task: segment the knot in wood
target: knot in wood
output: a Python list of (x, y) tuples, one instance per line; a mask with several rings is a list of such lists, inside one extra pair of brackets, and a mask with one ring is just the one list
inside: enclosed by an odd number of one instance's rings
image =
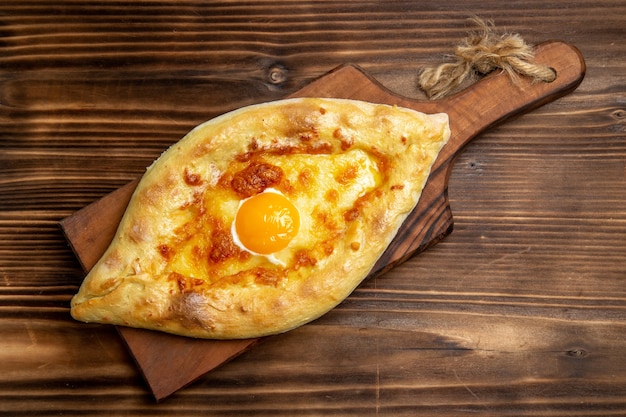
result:
[(616, 110), (611, 113), (612, 117), (618, 120), (626, 119), (626, 110), (622, 109), (617, 109), (619, 110)]
[(283, 66), (279, 64), (276, 64), (271, 66), (268, 70), (267, 76), (269, 83), (276, 85), (284, 83), (287, 79), (287, 69)]
[(589, 352), (584, 349), (580, 348), (575, 348), (567, 351), (565, 355), (576, 358), (583, 358), (587, 356), (588, 356)]

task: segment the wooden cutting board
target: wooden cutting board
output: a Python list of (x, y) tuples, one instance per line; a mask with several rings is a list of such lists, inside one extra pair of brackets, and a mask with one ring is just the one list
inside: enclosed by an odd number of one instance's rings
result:
[[(495, 72), (458, 94), (438, 101), (416, 101), (391, 93), (357, 67), (350, 65), (341, 66), (294, 93), (291, 97), (327, 97), (356, 99), (408, 107), (427, 113), (445, 112), (449, 114), (452, 136), (438, 157), (417, 207), (407, 219), (396, 237), (370, 273), (370, 277), (381, 274), (401, 262), (435, 244), (452, 231), (453, 221), (447, 197), (447, 183), (453, 160), (470, 140), (485, 130), (513, 116), (526, 112), (565, 95), (574, 90), (584, 78), (585, 64), (582, 56), (576, 48), (561, 42), (553, 41), (539, 45), (536, 49), (536, 62), (547, 64), (557, 72), (556, 80), (550, 83), (535, 82), (522, 78), (516, 83), (500, 72)], [(118, 327), (118, 331), (136, 362), (156, 400), (161, 400), (223, 363), (231, 359), (257, 344), (261, 339), (252, 339), (227, 341), (199, 340), (146, 330)], [(69, 243), (86, 271), (90, 270), (104, 252), (112, 239), (138, 181), (134, 181), (61, 221), (61, 226)]]

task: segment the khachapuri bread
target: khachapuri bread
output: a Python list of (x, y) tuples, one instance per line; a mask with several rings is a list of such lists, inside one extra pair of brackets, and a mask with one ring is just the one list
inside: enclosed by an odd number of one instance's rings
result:
[(71, 302), (71, 314), (76, 320), (151, 329), (190, 337), (220, 339), (252, 338), (284, 332), (316, 319), (344, 300), (366, 277), (418, 201), (437, 155), (450, 136), (447, 114), (428, 115), (404, 108), (344, 99), (295, 98), (255, 105), (236, 110), (199, 125), (165, 152), (145, 172), (132, 197), (112, 243), (87, 276)]

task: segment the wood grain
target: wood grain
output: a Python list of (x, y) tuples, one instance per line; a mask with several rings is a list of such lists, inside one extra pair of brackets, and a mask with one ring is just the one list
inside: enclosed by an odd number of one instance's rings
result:
[[(542, 2), (538, 1), (414, 2), (164, 2), (6, 1), (0, 4), (0, 335), (0, 411), (7, 415), (394, 415), (620, 416), (626, 414), (626, 238), (625, 45), (626, 7), (619, 1)], [(580, 48), (589, 68), (584, 82), (573, 94), (482, 134), (457, 158), (450, 176), (449, 194), (456, 230), (443, 242), (358, 289), (347, 301), (318, 323), (260, 345), (156, 406), (123, 345), (112, 329), (75, 323), (68, 316), (68, 302), (84, 275), (57, 225), (58, 221), (137, 177), (162, 150), (200, 122), (234, 108), (285, 96), (340, 64), (355, 63), (397, 94), (421, 98), (414, 85), (418, 68), (441, 60), (465, 34), (468, 15), (493, 18), (497, 27), (522, 34), (530, 43), (559, 38)]]

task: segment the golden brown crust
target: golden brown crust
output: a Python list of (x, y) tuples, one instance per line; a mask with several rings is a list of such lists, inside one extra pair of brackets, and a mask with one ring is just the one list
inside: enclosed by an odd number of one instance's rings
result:
[[(257, 105), (232, 112), (198, 126), (171, 148), (149, 167), (133, 196), (110, 247), (89, 274), (72, 302), (72, 316), (79, 320), (147, 328), (200, 338), (248, 338), (283, 332), (317, 318), (341, 302), (365, 278), (417, 202), (436, 156), (450, 135), (446, 114), (426, 115), (402, 108), (341, 99), (291, 99)], [(294, 203), (300, 212), (300, 231), (288, 246), (269, 257), (250, 253), (236, 244), (230, 228), (240, 201), (270, 188), (276, 189)]]

